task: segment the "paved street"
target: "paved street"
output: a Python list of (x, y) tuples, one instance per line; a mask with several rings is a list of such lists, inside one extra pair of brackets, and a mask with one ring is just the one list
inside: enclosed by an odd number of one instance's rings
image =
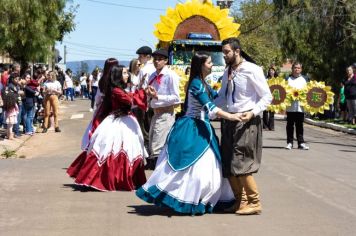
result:
[(238, 216), (231, 214), (208, 214), (201, 216), (185, 216), (147, 204), (136, 197), (134, 192), (115, 192), (111, 193), (92, 191), (74, 187), (72, 180), (65, 173), (66, 169), (79, 153), (81, 136), (92, 115), (88, 110), (90, 101), (78, 100), (72, 103), (68, 102), (63, 103), (61, 109), (63, 113), (60, 122), (62, 133), (37, 134), (26, 142), (17, 154), (26, 155), (26, 159), (0, 159), (0, 235), (130, 235), (257, 235), (261, 236), (298, 235), (354, 235), (356, 227), (356, 136), (341, 133), (311, 126), (305, 126), (305, 138), (310, 146), (309, 152), (296, 149), (285, 151), (285, 121), (276, 121), (276, 132), (264, 132), (263, 162), (260, 171), (256, 176), (263, 204), (263, 213), (258, 216)]

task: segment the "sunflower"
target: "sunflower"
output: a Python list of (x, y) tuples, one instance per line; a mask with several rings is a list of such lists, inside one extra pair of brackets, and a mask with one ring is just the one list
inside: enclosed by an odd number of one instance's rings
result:
[(287, 109), (285, 108), (291, 105), (291, 96), (287, 95), (290, 94), (291, 87), (290, 87), (285, 79), (278, 77), (276, 78), (270, 79), (267, 81), (273, 97), (271, 104), (266, 108), (270, 111), (277, 113), (278, 113)]
[(326, 86), (324, 82), (311, 81), (307, 83), (306, 96), (305, 103), (303, 106), (305, 111), (310, 113), (312, 115), (316, 113), (324, 113), (324, 110), (328, 110), (330, 109), (330, 105), (333, 104), (334, 100), (334, 94), (331, 90), (331, 86)]
[(200, 16), (206, 19), (214, 24), (219, 32), (220, 40), (223, 40), (230, 37), (236, 37), (240, 34), (239, 27), (241, 25), (233, 22), (233, 18), (229, 16), (229, 9), (221, 9), (217, 6), (214, 6), (211, 0), (209, 0), (202, 4), (199, 0), (191, 0), (184, 3), (178, 3), (174, 9), (168, 8), (165, 16), (160, 16), (160, 22), (155, 25), (154, 35), (159, 39), (162, 44), (172, 41), (174, 37), (177, 27), (184, 21), (194, 16)]
[[(180, 77), (179, 86), (179, 95), (182, 102), (184, 102), (185, 98), (186, 91), (189, 79), (189, 76), (188, 76), (184, 73), (187, 66), (175, 65), (174, 66), (170, 65), (169, 68), (175, 72), (176, 72), (179, 77)], [(181, 111), (181, 107), (176, 105), (175, 112), (178, 113)]]
[(216, 91), (219, 91), (222, 85), (221, 82), (216, 82), (214, 83), (213, 83), (211, 87)]

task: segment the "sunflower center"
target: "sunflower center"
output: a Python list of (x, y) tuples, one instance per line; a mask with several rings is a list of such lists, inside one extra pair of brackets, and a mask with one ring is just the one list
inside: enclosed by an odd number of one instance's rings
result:
[(175, 40), (182, 39), (186, 39), (189, 32), (208, 32), (212, 35), (213, 39), (214, 40), (218, 41), (220, 40), (220, 36), (219, 31), (213, 22), (212, 22), (208, 19), (202, 16), (196, 15), (195, 15), (188, 18), (183, 21), (178, 25), (174, 34), (174, 38)]

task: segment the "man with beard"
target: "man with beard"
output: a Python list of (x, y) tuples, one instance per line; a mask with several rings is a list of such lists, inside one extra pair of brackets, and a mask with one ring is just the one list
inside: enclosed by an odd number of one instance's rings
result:
[[(222, 87), (219, 92), (219, 96), (215, 102), (217, 106), (222, 107), (231, 113), (239, 113), (242, 121), (235, 121), (223, 120), (221, 131), (222, 132), (221, 147), (223, 176), (229, 179), (230, 184), (234, 193), (236, 201), (234, 212), (241, 215), (260, 214), (262, 209), (256, 184), (252, 174), (257, 172), (260, 166), (262, 153), (262, 129), (260, 113), (265, 110), (272, 100), (272, 96), (264, 75), (262, 68), (251, 62), (254, 61), (242, 51), (240, 43), (237, 38), (227, 38), (222, 43), (222, 50), (227, 67), (222, 78)], [(244, 191), (248, 198), (245, 199)]]

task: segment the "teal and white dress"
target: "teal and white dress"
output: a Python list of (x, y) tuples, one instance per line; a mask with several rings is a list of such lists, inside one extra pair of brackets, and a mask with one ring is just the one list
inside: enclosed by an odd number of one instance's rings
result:
[(209, 94), (206, 90), (202, 82), (199, 78), (194, 78), (189, 86), (186, 104), (186, 111), (185, 115), (177, 120), (170, 131), (163, 149), (160, 154), (154, 171), (147, 182), (140, 188), (136, 191), (136, 195), (140, 198), (149, 203), (153, 203), (159, 206), (167, 206), (178, 212), (190, 214), (194, 215), (208, 213), (212, 212), (218, 202), (228, 205), (234, 202), (234, 197), (227, 179), (222, 178), (221, 159), (218, 142), (215, 132), (210, 123), (210, 119), (216, 117), (217, 107), (213, 104), (212, 100), (217, 96), (216, 92), (209, 87)]

